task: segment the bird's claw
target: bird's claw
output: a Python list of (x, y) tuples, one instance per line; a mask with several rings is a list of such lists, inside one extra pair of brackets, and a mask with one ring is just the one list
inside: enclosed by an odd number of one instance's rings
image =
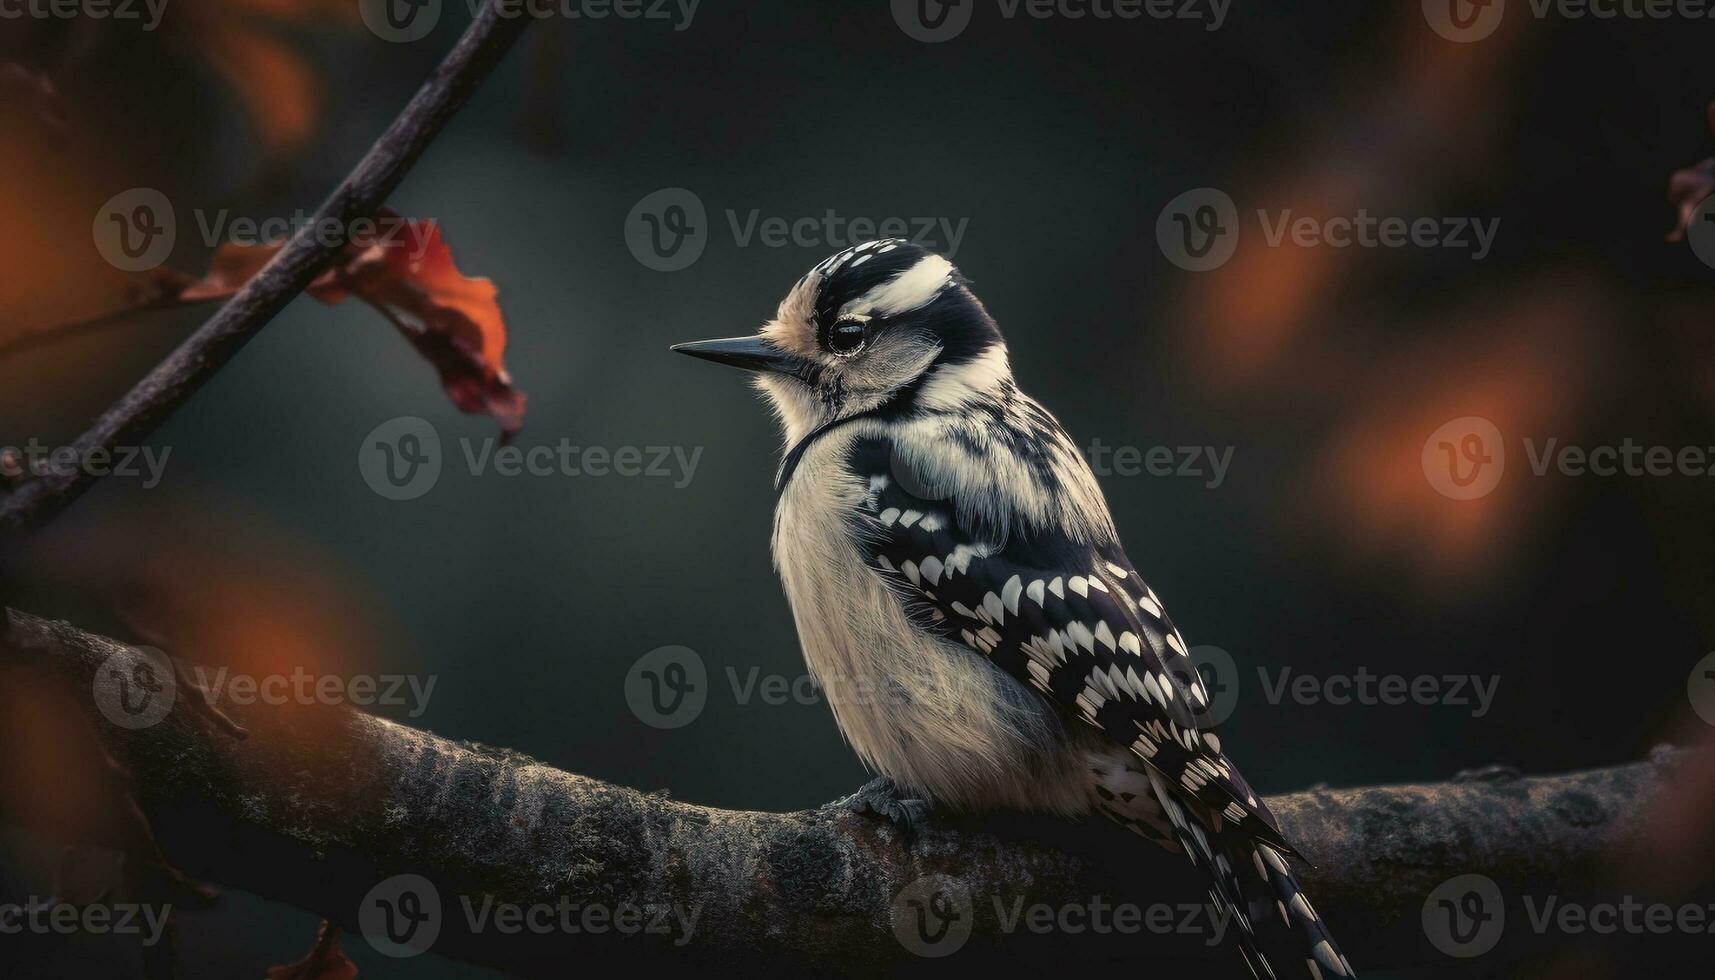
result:
[(918, 829), (928, 812), (928, 805), (924, 800), (902, 798), (896, 785), (888, 777), (878, 777), (865, 785), (855, 793), (836, 802), (833, 806), (868, 816), (878, 817), (889, 822), (909, 841), (915, 838)]

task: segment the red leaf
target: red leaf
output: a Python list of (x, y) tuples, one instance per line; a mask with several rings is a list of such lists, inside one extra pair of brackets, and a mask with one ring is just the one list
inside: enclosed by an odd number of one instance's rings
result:
[[(521, 428), (526, 396), (515, 387), (503, 363), (507, 332), (495, 285), (486, 278), (467, 278), (459, 270), (436, 222), (404, 218), (385, 210), (377, 218), (378, 233), (347, 246), (339, 262), (318, 277), (308, 288), (309, 295), (332, 306), (354, 295), (380, 311), (438, 371), (445, 391), (456, 406), (467, 413), (488, 413), (498, 421), (507, 439)], [(193, 302), (225, 298), (237, 293), (279, 250), (282, 244), (252, 245), (229, 243), (219, 247), (205, 276), (197, 280), (158, 275), (154, 285), (166, 294), (166, 301)]]
[(525, 406), (525, 396), (514, 387), (502, 363), (507, 337), (494, 283), (486, 278), (468, 278), (460, 272), (436, 222), (402, 218), (389, 211), (381, 212), (381, 236), (367, 247), (351, 246), (346, 261), (317, 279), (308, 292), (330, 305), (353, 293), (382, 312), (439, 371), (444, 388), (455, 405), (467, 413), (486, 412), (496, 418), (508, 439), (521, 427)]
[(319, 929), (316, 943), (310, 952), (302, 959), (293, 963), (270, 967), (266, 973), (266, 980), (354, 980), (358, 974), (357, 968), (343, 952), (338, 941), (339, 930), (327, 921), (323, 921)]

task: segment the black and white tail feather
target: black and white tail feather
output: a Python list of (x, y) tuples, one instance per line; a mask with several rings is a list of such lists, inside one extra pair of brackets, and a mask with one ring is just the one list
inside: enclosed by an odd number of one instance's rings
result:
[(811, 670), (819, 678), (882, 677), (897, 696), (859, 705), (831, 700), (841, 729), (865, 762), (935, 804), (964, 808), (1017, 807), (1071, 814), (1100, 810), (1147, 838), (1181, 851), (1206, 875), (1211, 899), (1231, 919), (1243, 959), (1258, 978), (1275, 978), (1258, 930), (1293, 932), (1310, 978), (1349, 977), (1354, 973), (1294, 879), (1287, 861), (1297, 856), (1263, 801), (1255, 794), (1204, 722), (1209, 700), (1179, 631), (1121, 547), (1104, 499), (1084, 458), (1049, 412), (1017, 389), (999, 330), (949, 262), (903, 241), (887, 240), (858, 246), (826, 259), (796, 284), (758, 337), (684, 345), (685, 352), (753, 370), (787, 430), (773, 546)]
[(1213, 906), (1229, 917), (1237, 930), (1239, 950), (1247, 966), (1258, 980), (1275, 980), (1275, 974), (1260, 947), (1252, 920), (1253, 904), (1247, 900), (1225, 850), (1209, 840), (1215, 831), (1205, 827), (1201, 820), (1188, 812), (1167, 786), (1159, 773), (1151, 770), (1148, 775), (1156, 797), (1169, 817), (1173, 833), (1193, 865), (1205, 874), (1210, 882), (1209, 896)]

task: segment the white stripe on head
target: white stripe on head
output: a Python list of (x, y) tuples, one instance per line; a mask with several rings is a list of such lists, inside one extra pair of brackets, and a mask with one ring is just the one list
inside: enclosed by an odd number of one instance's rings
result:
[(926, 380), (917, 396), (919, 403), (929, 408), (941, 410), (955, 410), (969, 402), (995, 397), (999, 389), (1012, 378), (1005, 344), (996, 343), (975, 358), (965, 363), (937, 367)]
[(935, 299), (943, 289), (951, 285), (953, 268), (949, 261), (940, 255), (928, 255), (900, 274), (846, 304), (840, 311), (840, 316), (865, 315), (881, 317), (892, 316), (921, 308)]

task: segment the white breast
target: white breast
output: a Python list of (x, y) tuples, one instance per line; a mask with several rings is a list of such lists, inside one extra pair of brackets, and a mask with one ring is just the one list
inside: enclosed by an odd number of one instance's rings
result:
[(1075, 814), (1088, 810), (1088, 779), (1084, 764), (1090, 752), (1112, 752), (1085, 731), (1070, 732), (1047, 702), (967, 648), (917, 630), (849, 537), (848, 521), (860, 508), (868, 487), (842, 463), (855, 437), (879, 432), (879, 423), (859, 422), (823, 437), (807, 451), (782, 495), (775, 518), (774, 557), (794, 614), (809, 670), (827, 696), (840, 729), (866, 764), (909, 791), (940, 804), (973, 809), (1007, 807)]

